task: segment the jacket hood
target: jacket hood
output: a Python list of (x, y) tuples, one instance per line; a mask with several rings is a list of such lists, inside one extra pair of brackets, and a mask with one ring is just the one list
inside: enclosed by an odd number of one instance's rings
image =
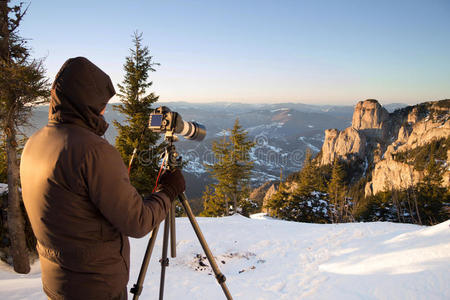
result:
[(106, 105), (111, 97), (116, 93), (110, 77), (99, 68), (87, 59), (83, 57), (75, 57), (67, 60), (61, 68), (55, 78), (51, 91), (51, 97), (49, 111), (49, 123), (72, 123), (89, 129), (99, 135), (103, 135), (108, 127), (108, 124), (100, 113)]

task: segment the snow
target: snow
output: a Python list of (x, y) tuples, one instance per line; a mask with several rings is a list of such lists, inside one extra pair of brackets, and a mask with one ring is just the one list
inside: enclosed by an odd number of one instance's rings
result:
[(313, 151), (316, 152), (320, 152), (320, 149), (310, 143), (309, 144), (306, 140), (305, 142), (305, 137), (301, 136), (298, 139), (301, 141), (308, 147)]
[(276, 220), (276, 219), (267, 215), (267, 213), (258, 213), (250, 215), (251, 220), (252, 219), (265, 220)]
[[(363, 176), (362, 174), (363, 178), (366, 174), (366, 172), (368, 168), (368, 162), (367, 157), (365, 157), (363, 171)], [(384, 154), (383, 155), (384, 157)]]
[(270, 130), (274, 128), (281, 128), (283, 127), (285, 123), (283, 122), (273, 122), (275, 123), (268, 124), (264, 124), (246, 128), (246, 131), (251, 135), (259, 135), (264, 134), (262, 135), (267, 135), (264, 131)]
[(271, 110), (272, 113), (282, 111), (287, 111), (291, 109), (288, 108), (281, 108), (277, 109)]
[(230, 131), (228, 130), (223, 130), (219, 132), (214, 135), (221, 137), (226, 136), (230, 136)]
[[(249, 152), (249, 156), (251, 160), (255, 165), (260, 167), (260, 169), (265, 171), (270, 170), (273, 172), (273, 170), (279, 170), (280, 167), (286, 164), (289, 160), (288, 156), (291, 155), (295, 156), (296, 153), (291, 153), (285, 152), (279, 147), (269, 144), (269, 139), (263, 135), (259, 135), (254, 138), (255, 145)], [(278, 179), (278, 177), (270, 174), (266, 172), (259, 172), (264, 177), (258, 177), (255, 175), (259, 171), (254, 170), (252, 180), (256, 182), (264, 182), (267, 180), (273, 180), (271, 179), (267, 179), (268, 177)]]
[(182, 153), (182, 157), (183, 157), (186, 164), (183, 168), (186, 172), (195, 174), (197, 175), (202, 174), (207, 172), (206, 168), (200, 160), (200, 156), (198, 152), (194, 150), (190, 150), (185, 153)]
[(272, 145), (267, 144), (263, 145), (270, 150), (268, 151), (273, 151), (277, 153), (280, 153), (283, 149), (280, 148)]
[[(260, 182), (262, 178), (263, 183), (264, 182), (275, 180), (279, 180), (279, 177), (260, 171), (258, 171), (254, 170), (253, 173), (255, 176), (251, 178), (251, 181), (257, 183)], [(257, 176), (259, 177), (256, 177)]]
[(200, 162), (196, 161), (188, 161), (186, 165), (184, 167), (184, 171), (190, 173), (197, 175), (203, 174), (207, 172), (207, 171), (204, 166)]
[[(222, 272), (226, 275), (228, 287), (234, 299), (423, 299), (450, 299), (450, 220), (432, 227), (427, 227), (408, 224), (383, 223), (309, 224), (276, 220), (257, 213), (250, 219), (238, 215), (221, 218), (197, 218), (198, 222)], [(208, 267), (199, 263), (210, 265), (203, 257), (203, 252), (191, 226), (186, 218), (177, 218), (177, 257), (171, 260), (166, 272), (165, 299), (224, 299), (222, 291)], [(35, 263), (29, 275), (16, 275), (4, 264), (0, 265), (0, 299), (22, 299), (31, 300), (46, 299), (41, 289), (39, 264)], [(161, 251), (162, 235), (160, 231), (147, 274), (141, 299), (156, 299), (158, 294), (160, 270), (159, 260)], [(131, 239), (132, 259), (129, 288), (135, 283), (148, 241), (148, 237), (139, 240)]]
[(8, 191), (8, 187), (7, 184), (1, 183), (0, 184), (0, 195), (1, 195)]

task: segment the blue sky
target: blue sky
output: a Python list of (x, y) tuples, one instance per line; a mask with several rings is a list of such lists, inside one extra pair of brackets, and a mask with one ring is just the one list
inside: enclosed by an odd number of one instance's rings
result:
[(22, 36), (29, 39), (35, 57), (46, 57), (45, 64), (50, 78), (54, 77), (59, 68), (68, 57), (86, 56), (110, 75), (114, 83), (120, 83), (123, 75), (123, 64), (132, 44), (131, 35), (136, 30), (143, 32), (144, 44), (148, 45), (155, 61), (161, 64), (151, 76), (153, 83), (152, 91), (165, 101), (180, 101), (201, 102), (224, 101), (269, 103), (280, 102), (297, 102), (323, 104), (352, 104), (368, 98), (378, 99), (382, 103), (403, 102), (412, 104), (426, 101), (450, 98), (450, 0), (371, 1), (359, 0), (311, 1), (245, 1), (187, 1), (164, 0), (156, 1), (72, 1), (34, 0), (19, 30)]

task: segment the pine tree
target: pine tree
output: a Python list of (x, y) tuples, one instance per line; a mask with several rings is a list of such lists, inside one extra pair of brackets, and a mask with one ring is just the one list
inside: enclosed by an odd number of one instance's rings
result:
[[(253, 167), (253, 163), (250, 159), (249, 153), (254, 144), (253, 142), (248, 140), (247, 133), (241, 126), (238, 119), (236, 119), (233, 129), (229, 130), (229, 138), (223, 137), (223, 141), (214, 141), (212, 148), (216, 163), (207, 166), (211, 175), (216, 181), (214, 188), (220, 192), (214, 192), (215, 197), (227, 208), (231, 206), (231, 213), (242, 212), (242, 206), (247, 206), (247, 199), (249, 195), (249, 185)], [(229, 214), (227, 209), (226, 214)]]
[(445, 221), (447, 217), (442, 211), (444, 203), (448, 203), (449, 199), (447, 189), (442, 186), (443, 180), (443, 174), (445, 170), (445, 165), (443, 168), (441, 165), (435, 158), (435, 149), (432, 148), (429, 156), (429, 160), (426, 166), (424, 179), (417, 185), (417, 195), (418, 193), (417, 206), (418, 218), (420, 223), (429, 224), (434, 224)]
[(306, 152), (305, 159), (301, 170), (297, 176), (295, 183), (296, 182), (298, 186), (296, 190), (295, 189), (295, 194), (300, 195), (304, 195), (302, 196), (309, 195), (315, 191), (320, 191), (324, 189), (324, 184), (319, 172), (318, 171), (318, 167), (313, 161), (312, 153), (308, 147)]
[(344, 221), (344, 216), (347, 211), (346, 208), (347, 202), (346, 197), (345, 176), (345, 172), (343, 166), (336, 157), (334, 161), (332, 170), (331, 179), (328, 185), (328, 191), (330, 206), (330, 214), (333, 223), (340, 222)]
[[(204, 202), (204, 208), (209, 216), (218, 216), (229, 215), (230, 209), (230, 201), (229, 196), (225, 191), (226, 170), (228, 169), (231, 145), (224, 134), (222, 141), (214, 141), (212, 145), (212, 150), (214, 154), (215, 163), (211, 165), (205, 164), (216, 183), (208, 186), (209, 190), (204, 194), (202, 198)], [(222, 208), (225, 210), (222, 212)]]
[(218, 217), (227, 215), (227, 208), (226, 203), (222, 200), (226, 197), (217, 185), (212, 184), (212, 185), (207, 185), (202, 197), (203, 203), (203, 210), (200, 214), (200, 216), (209, 217)]
[(297, 187), (291, 193), (286, 190), (285, 184), (280, 184), (279, 191), (272, 196), (267, 203), (267, 207), (274, 216), (281, 219), (301, 222), (322, 223), (329, 223), (328, 212), (328, 204), (326, 200), (326, 194), (321, 192), (324, 188), (324, 184), (319, 170), (313, 160), (311, 151), (307, 151), (302, 168), (295, 177), (292, 185)]
[(287, 202), (289, 201), (290, 193), (287, 192), (284, 187), (282, 183), (280, 183), (279, 189), (270, 198), (267, 202), (265, 208), (268, 209), (270, 215), (276, 218), (290, 220), (286, 216), (288, 212), (286, 210)]
[(236, 119), (233, 129), (231, 131), (230, 140), (232, 148), (231, 149), (231, 159), (228, 174), (228, 184), (226, 184), (226, 190), (230, 195), (235, 213), (239, 207), (243, 208), (240, 202), (245, 200), (249, 195), (249, 191), (248, 187), (250, 183), (251, 174), (253, 167), (253, 163), (250, 159), (249, 153), (254, 144), (252, 141), (248, 140), (247, 133), (241, 126), (238, 119)]
[(24, 229), (24, 220), (21, 208), (21, 200), (19, 192), (19, 164), (18, 160), (19, 138), (20, 134), (19, 127), (25, 125), (30, 116), (32, 107), (48, 100), (49, 94), (49, 86), (41, 60), (32, 59), (25, 39), (17, 35), (18, 28), (27, 10), (23, 8), (23, 3), (11, 6), (8, 1), (0, 1), (0, 121), (1, 135), (7, 158), (8, 204), (8, 225), (14, 269), (17, 273), (28, 273), (30, 269)]
[(131, 171), (130, 178), (132, 183), (143, 196), (151, 193), (156, 179), (158, 164), (158, 152), (161, 150), (155, 145), (160, 135), (147, 130), (149, 115), (153, 110), (151, 105), (159, 99), (152, 93), (146, 94), (147, 89), (151, 87), (152, 83), (149, 79), (149, 72), (157, 71), (152, 67), (159, 64), (153, 62), (153, 58), (150, 54), (148, 47), (142, 45), (142, 33), (135, 32), (132, 40), (134, 48), (130, 49), (130, 56), (127, 57), (124, 65), (125, 74), (122, 84), (118, 84), (119, 90), (118, 96), (122, 104), (113, 106), (115, 110), (126, 116), (124, 125), (115, 120), (113, 125), (117, 128), (118, 134), (115, 145), (122, 157), (125, 163), (128, 164), (135, 148), (137, 147), (137, 151)]

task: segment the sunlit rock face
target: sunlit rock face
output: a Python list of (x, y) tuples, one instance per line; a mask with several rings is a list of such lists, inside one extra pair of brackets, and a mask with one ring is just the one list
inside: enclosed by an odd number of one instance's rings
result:
[[(400, 109), (390, 113), (379, 104), (377, 100), (369, 99), (358, 103), (355, 107), (351, 126), (342, 131), (331, 129), (325, 130), (325, 139), (319, 159), (321, 165), (331, 164), (336, 157), (342, 160), (353, 160), (361, 164), (361, 172), (354, 177), (366, 176), (370, 172), (372, 180), (367, 183), (365, 190), (366, 195), (374, 194), (387, 189), (404, 189), (416, 184), (423, 178), (425, 172), (414, 170), (411, 165), (395, 160), (396, 153), (407, 152), (436, 140), (450, 136), (450, 100), (444, 100), (424, 103)], [(444, 175), (444, 186), (450, 186), (450, 173), (448, 167)], [(450, 166), (450, 154), (448, 152), (446, 165)]]
[(263, 207), (262, 212), (266, 212), (265, 213), (271, 214), (271, 210), (268, 208), (267, 208), (269, 201), (273, 195), (277, 192), (277, 184), (272, 184), (265, 194), (264, 198), (263, 199)]
[(356, 130), (362, 132), (366, 136), (377, 138), (381, 138), (385, 135), (386, 131), (387, 122), (389, 118), (389, 114), (387, 110), (380, 105), (377, 100), (370, 99), (368, 100), (358, 102), (356, 106), (353, 114), (352, 123), (352, 127)]
[(347, 159), (356, 157), (363, 159), (366, 155), (367, 142), (373, 140), (373, 142), (384, 137), (386, 135), (389, 117), (389, 113), (379, 104), (377, 100), (369, 99), (370, 100), (360, 101), (355, 107), (352, 120), (352, 126), (342, 131), (335, 129), (329, 129), (325, 131), (325, 136), (320, 163), (324, 165), (332, 163), (336, 157), (343, 159)]
[(349, 155), (355, 155), (358, 157), (363, 158), (365, 154), (366, 142), (366, 137), (361, 133), (357, 130), (352, 127), (349, 127), (344, 130), (340, 132), (336, 129), (330, 129), (325, 131), (325, 138), (322, 150), (321, 164), (325, 165), (333, 162), (336, 157), (346, 157)]

